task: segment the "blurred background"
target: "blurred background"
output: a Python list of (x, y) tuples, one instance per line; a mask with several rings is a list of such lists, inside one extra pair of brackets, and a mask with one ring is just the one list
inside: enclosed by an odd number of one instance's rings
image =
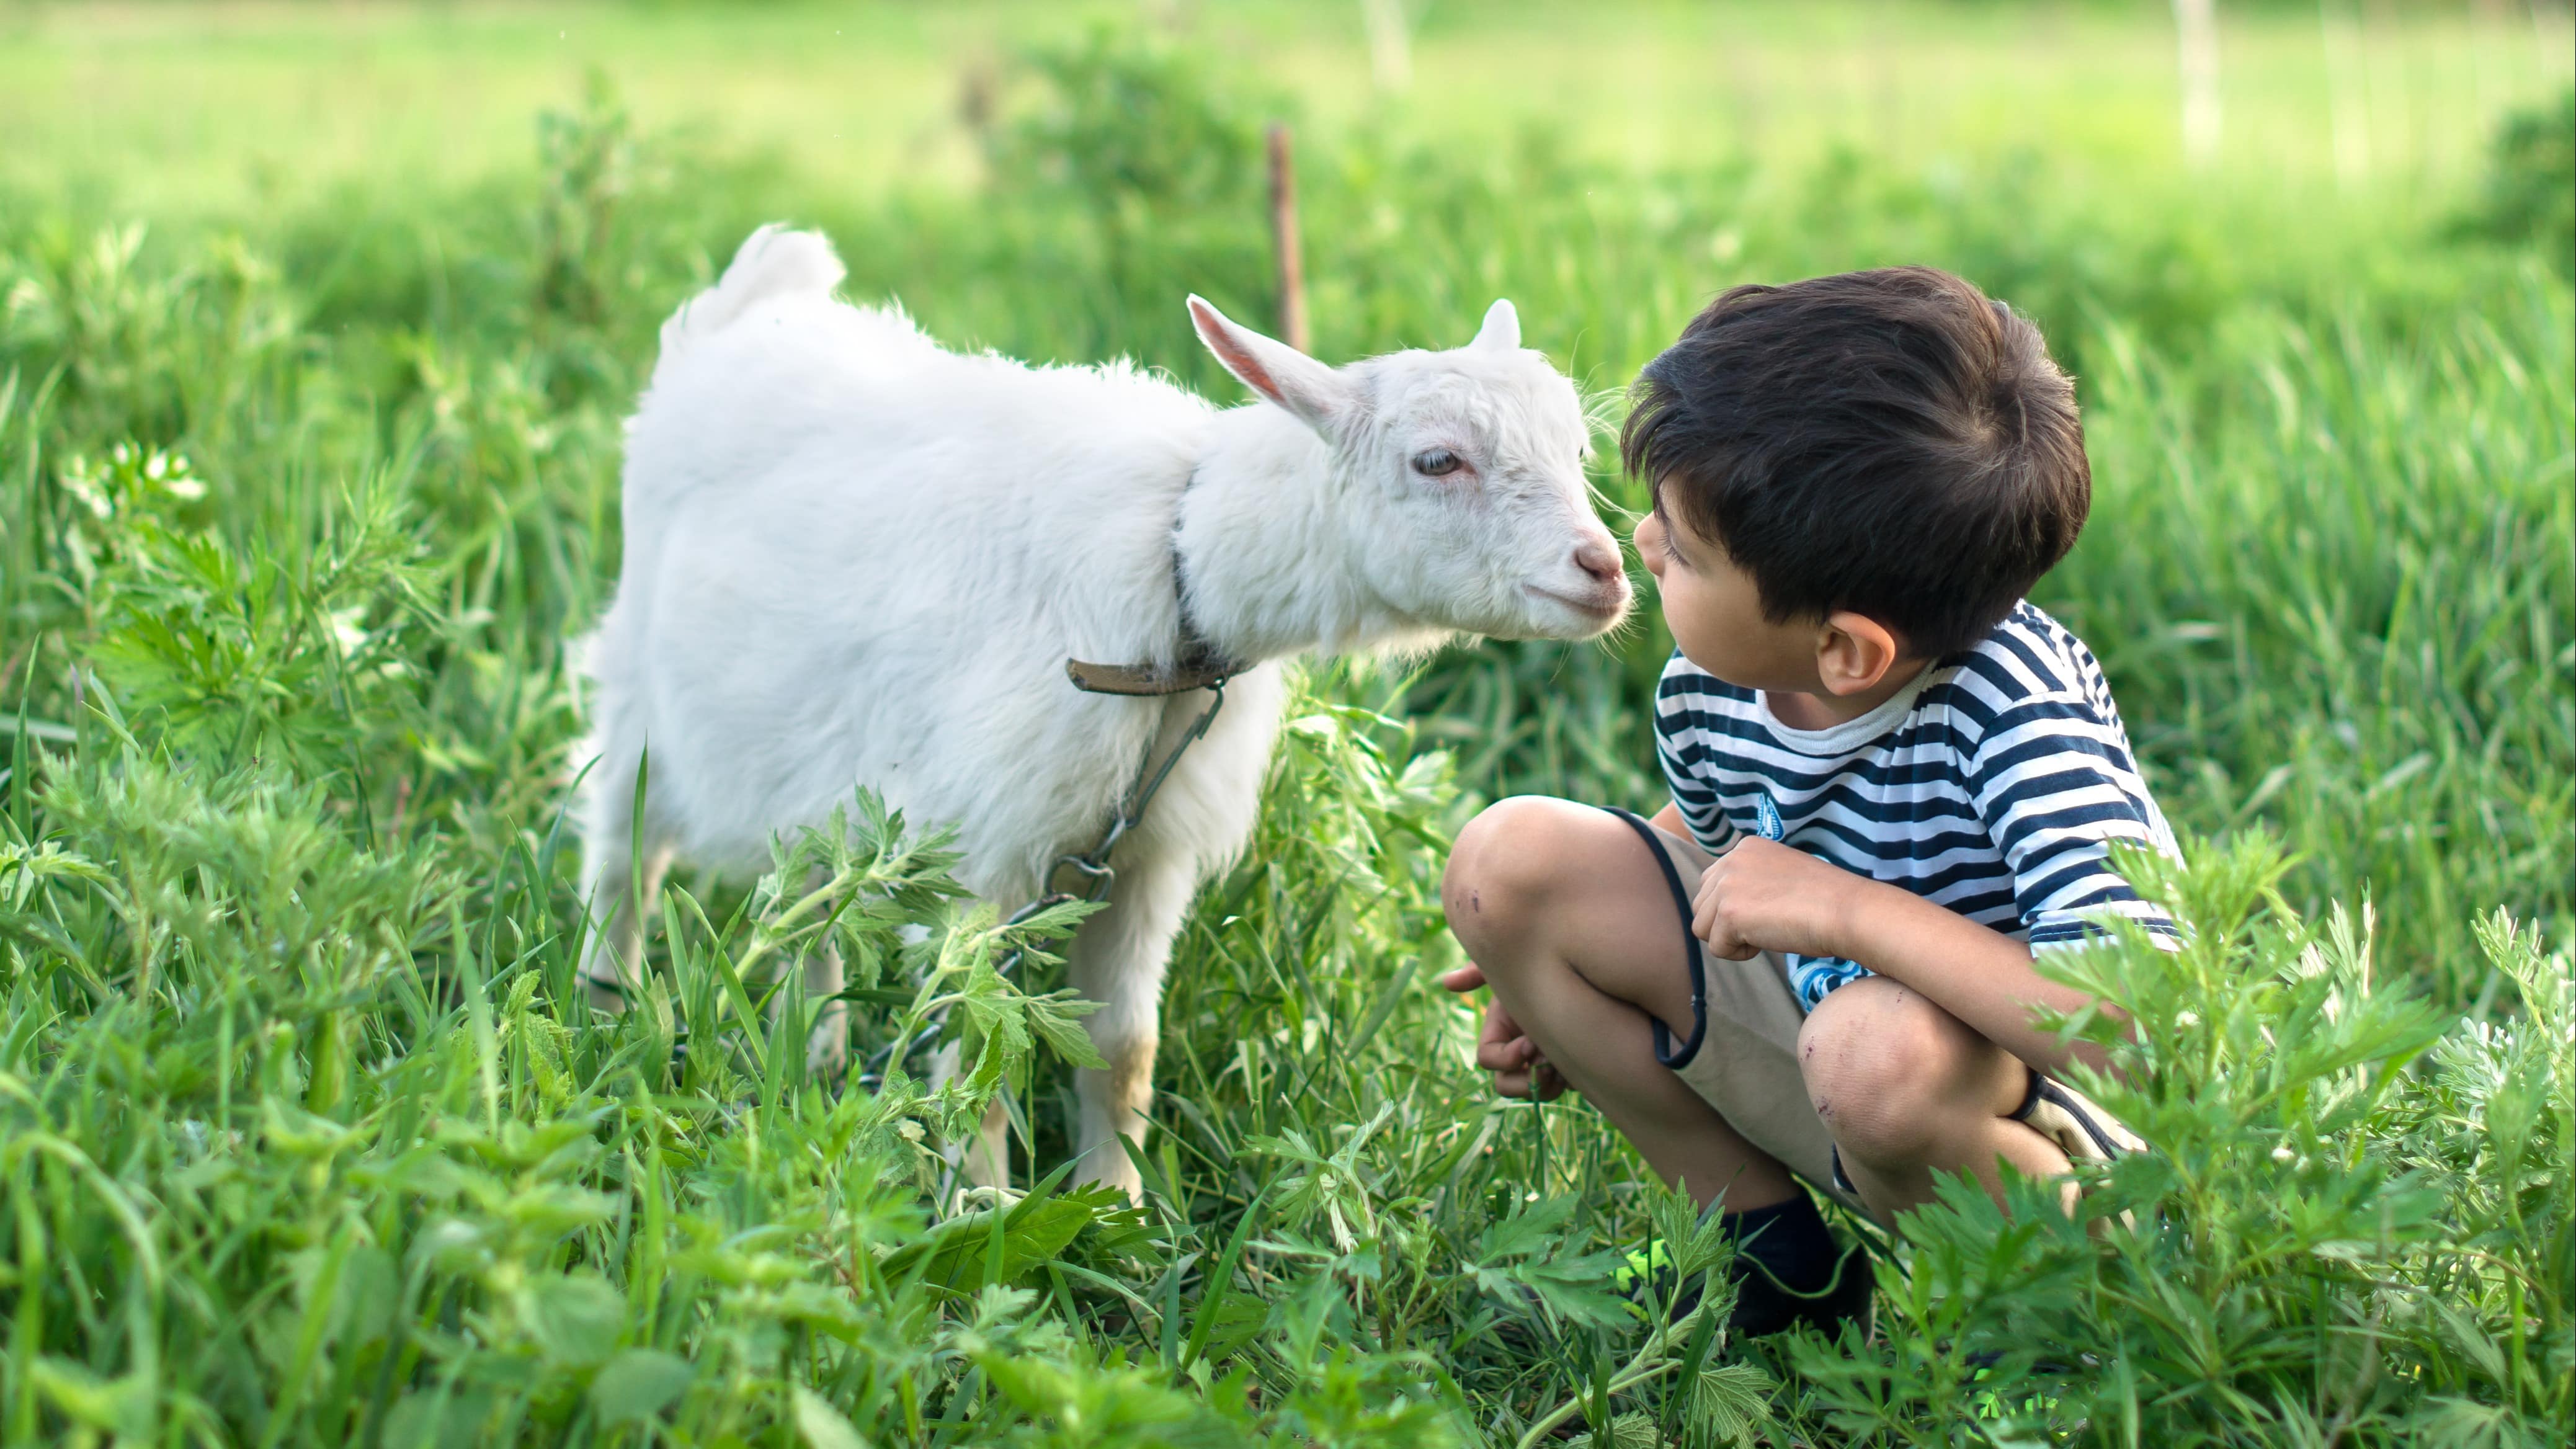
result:
[(2222, 217), (2251, 192), (2322, 225), (2321, 202), (2367, 198), (2357, 216), (2417, 220), (2478, 175), (2496, 118), (2564, 87), (2572, 61), (2567, 9), (2508, 0), (2096, 0), (2092, 3), (1532, 3), (1528, 0), (1057, 0), (1053, 3), (501, 3), (497, 0), (105, 0), (99, 4), (10, 0), (0, 90), (10, 180), (122, 205), (209, 215), (298, 200), (352, 179), (448, 186), (528, 162), (528, 117), (604, 73), (643, 122), (731, 158), (771, 161), (799, 183), (856, 202), (918, 187), (964, 189), (994, 180), (989, 131), (1023, 113), (1038, 87), (1030, 56), (1114, 27), (1194, 47), (1202, 84), (1231, 108), (1295, 119), (1336, 141), (1505, 163), (1509, 147), (1539, 144), (1602, 181), (1742, 162), (1797, 171), (1846, 150), (1930, 179), (2018, 154), (2061, 158), (2107, 192)]

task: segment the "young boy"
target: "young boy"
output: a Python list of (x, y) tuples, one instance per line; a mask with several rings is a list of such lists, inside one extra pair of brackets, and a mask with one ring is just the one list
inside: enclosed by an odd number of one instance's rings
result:
[(1621, 445), (1626, 466), (1653, 484), (1654, 507), (1634, 533), (1678, 648), (1657, 690), (1656, 739), (1672, 798), (1654, 818), (1534, 796), (1498, 802), (1461, 833), (1443, 883), (1447, 921), (1475, 964), (1443, 978), (1450, 990), (1493, 989), (1477, 1059), (1507, 1096), (1582, 1092), (1663, 1176), (1721, 1207), (1740, 1243), (1738, 1330), (1758, 1334), (1800, 1318), (1828, 1326), (1867, 1307), (1866, 1261), (1840, 1262), (1804, 1181), (1882, 1219), (1929, 1199), (1934, 1170), (1967, 1171), (1993, 1188), (1998, 1159), (2041, 1177), (2139, 1144), (2097, 1107), (2046, 1075), (2075, 1054), (2033, 1023), (2034, 1007), (2075, 1010), (2085, 998), (2036, 974), (2031, 953), (2085, 938), (2107, 912), (2173, 932), (2106, 864), (2113, 841), (2175, 848), (2141, 777), (2101, 669), (2081, 641), (2021, 597), (2073, 545), (2089, 508), (2090, 479), (2072, 387), (2031, 325), (1957, 276), (1904, 267), (1728, 291), (1641, 375)]

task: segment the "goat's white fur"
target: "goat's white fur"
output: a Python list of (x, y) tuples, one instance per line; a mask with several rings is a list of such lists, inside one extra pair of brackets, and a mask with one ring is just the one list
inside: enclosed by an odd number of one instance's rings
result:
[[(1516, 314), (1498, 301), (1468, 348), (1394, 353), (1335, 369), (1231, 323), (1195, 296), (1188, 303), (1203, 341), (1265, 400), (1224, 411), (1128, 363), (1048, 368), (942, 350), (895, 307), (856, 308), (831, 298), (843, 269), (822, 236), (765, 227), (747, 239), (720, 281), (664, 325), (660, 360), (627, 432), (623, 576), (587, 651), (596, 727), (585, 801), (585, 890), (610, 920), (585, 971), (594, 982), (631, 982), (640, 937), (626, 881), (640, 863), (648, 900), (673, 853), (712, 867), (759, 867), (776, 833), (823, 822), (864, 783), (916, 821), (956, 824), (966, 887), (1006, 913), (1036, 896), (1050, 861), (1094, 842), (1154, 739), (1164, 743), (1207, 702), (1204, 692), (1144, 700), (1081, 693), (1066, 681), (1065, 660), (1170, 664), (1181, 636), (1175, 556), (1196, 627), (1225, 654), (1258, 665), (1230, 683), (1225, 708), (1115, 854), (1117, 891), (1071, 947), (1071, 984), (1103, 1007), (1086, 1024), (1112, 1070), (1080, 1072), (1082, 1172), (1133, 1192), (1138, 1179), (1113, 1136), (1142, 1137), (1166, 956), (1195, 886), (1242, 848), (1287, 691), (1280, 660), (1304, 652), (1427, 651), (1458, 630), (1515, 637), (1589, 637), (1615, 624), (1631, 598), (1614, 541), (1592, 511), (1581, 468), (1589, 433), (1573, 386), (1519, 339)], [(823, 1010), (813, 1033), (817, 1065), (836, 1065), (846, 1036), (838, 1010)], [(998, 1118), (967, 1165), (979, 1181), (1000, 1181)], [(1434, 478), (1411, 465), (1432, 448), (1452, 451), (1463, 466)], [(837, 961), (807, 963), (812, 997), (839, 989)], [(636, 771), (649, 746), (649, 788), (642, 820), (631, 819)]]

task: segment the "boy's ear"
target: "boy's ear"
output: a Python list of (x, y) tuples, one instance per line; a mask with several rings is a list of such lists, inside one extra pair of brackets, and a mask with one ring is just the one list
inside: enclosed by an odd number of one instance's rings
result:
[(1880, 622), (1851, 610), (1830, 612), (1818, 642), (1818, 673), (1827, 691), (1838, 697), (1861, 693), (1879, 684), (1902, 657), (1902, 648), (1896, 636)]
[(1187, 302), (1195, 330), (1208, 350), (1235, 376), (1267, 400), (1291, 413), (1329, 441), (1335, 440), (1343, 423), (1356, 408), (1358, 397), (1347, 376), (1285, 344), (1234, 323), (1199, 296), (1191, 295)]

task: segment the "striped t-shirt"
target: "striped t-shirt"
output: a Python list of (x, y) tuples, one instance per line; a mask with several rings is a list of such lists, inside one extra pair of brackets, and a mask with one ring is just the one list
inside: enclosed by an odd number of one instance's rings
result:
[[(2170, 828), (2146, 789), (2100, 666), (2082, 642), (2045, 613), (2024, 601), (1976, 646), (1941, 660), (1869, 714), (1823, 730), (1793, 729), (1776, 719), (1757, 692), (1725, 683), (1676, 654), (1661, 677), (1656, 719), (1660, 761), (1676, 802), (1697, 841), (1714, 854), (1748, 833), (1786, 842), (1843, 868), (1905, 889), (2037, 948), (2076, 942), (2097, 931), (2088, 916), (2116, 912), (2169, 939), (2175, 931), (2165, 912), (2142, 900), (2107, 864), (2109, 842), (2127, 840), (2177, 854)], [(1805, 1009), (1867, 970), (1850, 960), (1788, 955), (1791, 985)]]

